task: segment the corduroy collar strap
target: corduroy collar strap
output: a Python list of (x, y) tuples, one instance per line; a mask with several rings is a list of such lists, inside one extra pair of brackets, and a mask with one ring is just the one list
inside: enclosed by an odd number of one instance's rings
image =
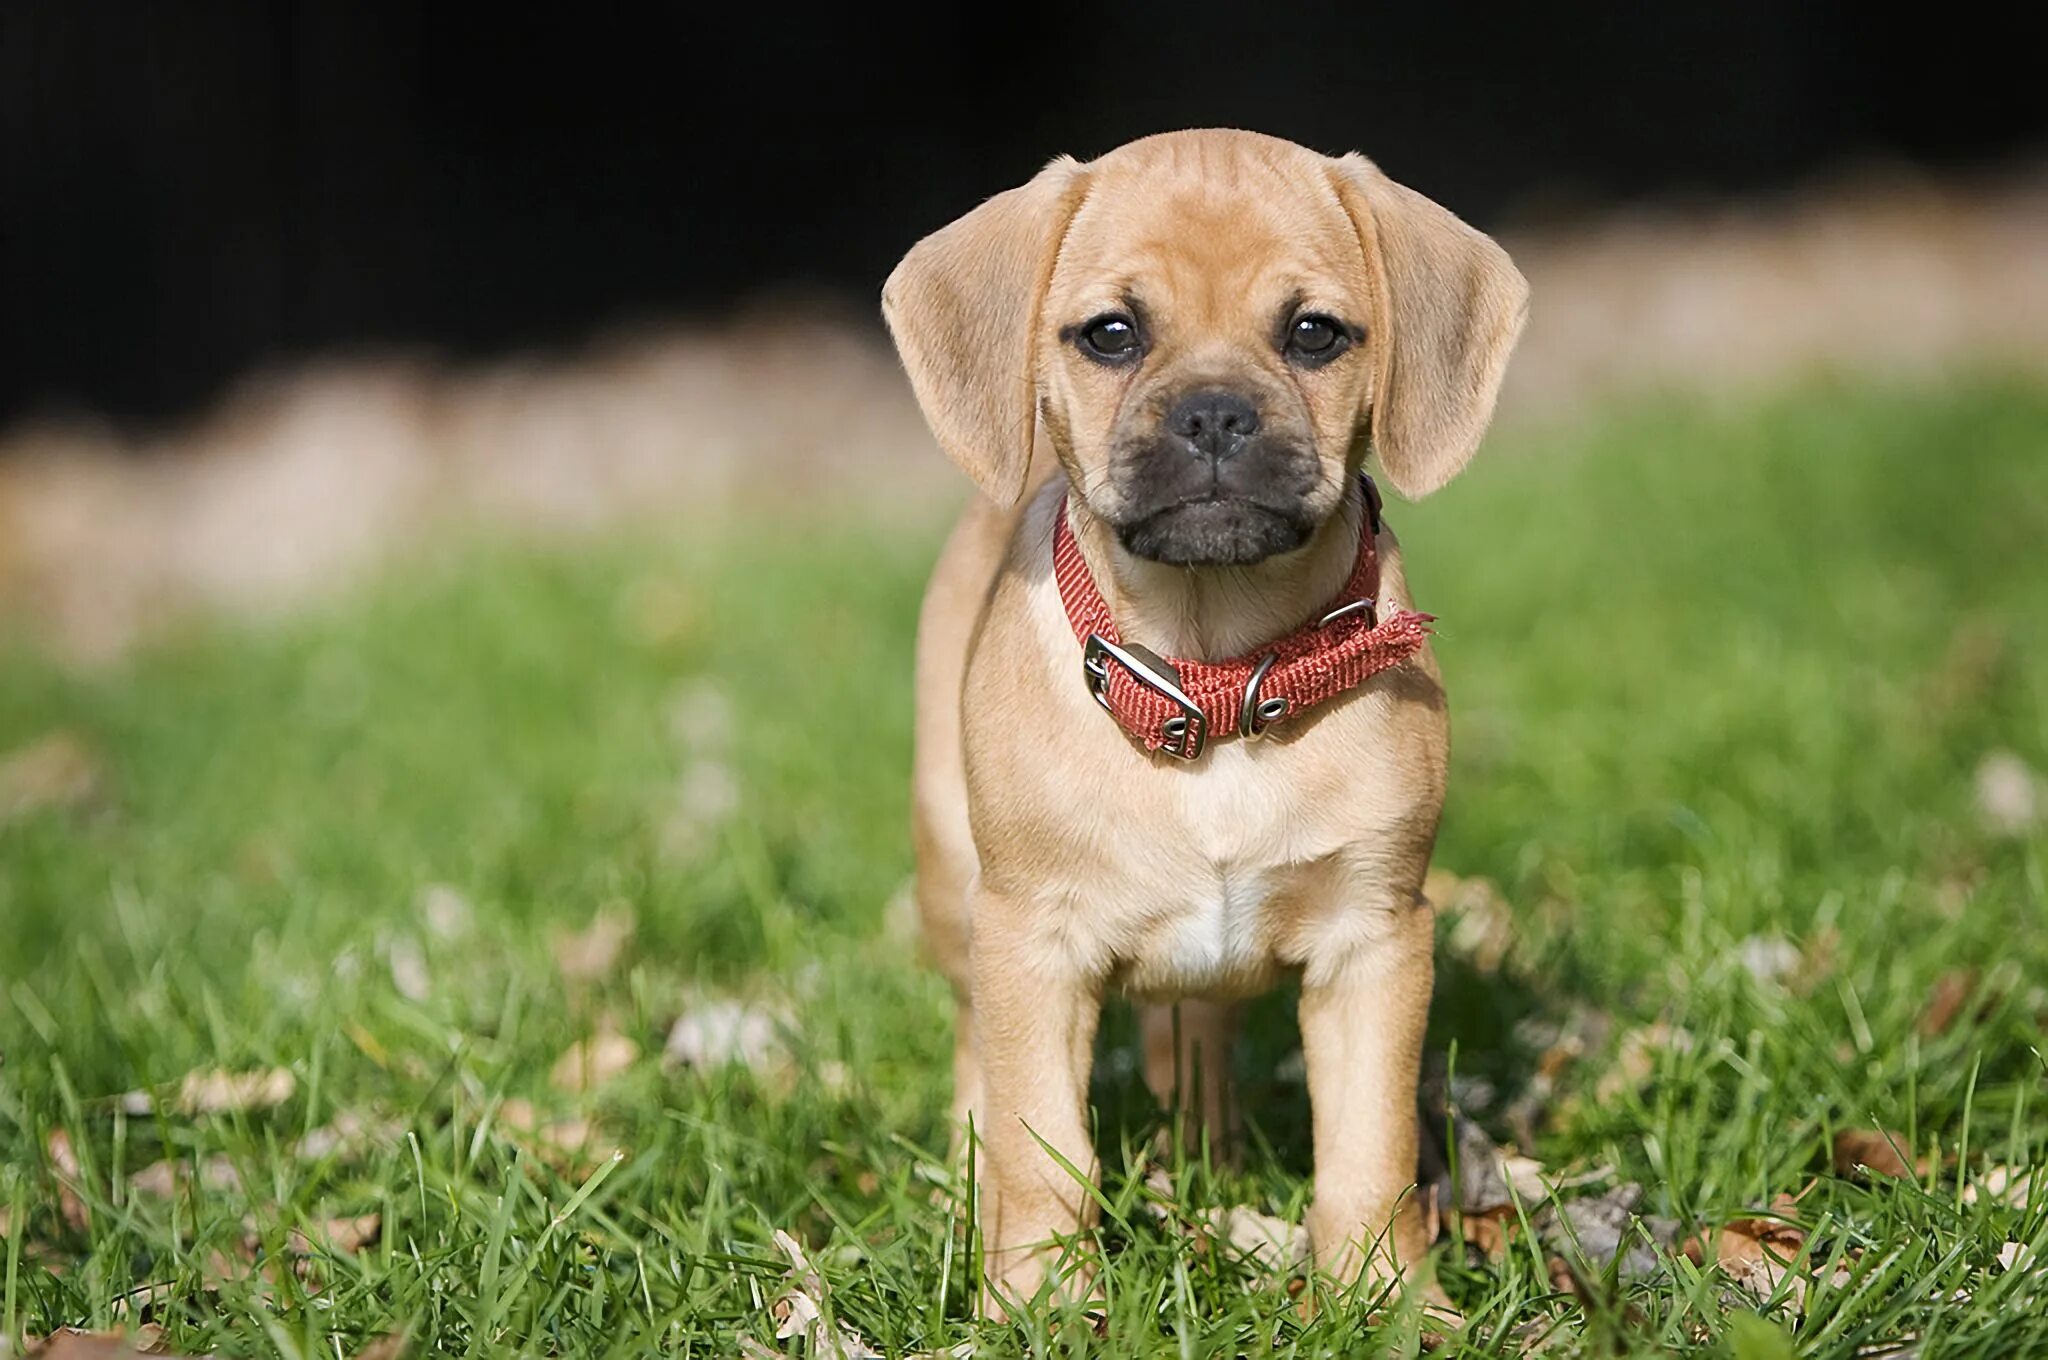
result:
[(1395, 608), (1383, 616), (1376, 606), (1379, 572), (1375, 541), (1381, 526), (1381, 501), (1370, 476), (1360, 478), (1366, 509), (1355, 566), (1343, 589), (1317, 620), (1251, 653), (1218, 663), (1164, 658), (1139, 645), (1123, 643), (1108, 606), (1089, 571), (1071, 527), (1066, 502), (1062, 501), (1055, 527), (1054, 570), (1067, 617), (1083, 647), (1084, 680), (1094, 697), (1142, 747), (1188, 762), (1199, 758), (1211, 740), (1232, 735), (1256, 740), (1272, 722), (1298, 715), (1353, 689), (1372, 676), (1410, 659), (1425, 645), (1434, 616)]

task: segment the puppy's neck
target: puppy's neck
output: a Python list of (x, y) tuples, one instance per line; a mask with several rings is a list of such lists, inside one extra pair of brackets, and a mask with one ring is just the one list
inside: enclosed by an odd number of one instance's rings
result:
[(1300, 549), (1244, 567), (1192, 567), (1163, 564), (1134, 556), (1121, 545), (1113, 529), (1073, 496), (1068, 504), (1077, 544), (1125, 642), (1140, 644), (1164, 656), (1214, 662), (1245, 654), (1304, 625), (1326, 608), (1346, 583), (1356, 561), (1364, 512), (1363, 498), (1354, 492)]

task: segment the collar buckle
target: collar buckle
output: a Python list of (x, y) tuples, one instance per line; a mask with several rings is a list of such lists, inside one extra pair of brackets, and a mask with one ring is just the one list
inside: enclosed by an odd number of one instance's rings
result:
[(1247, 682), (1240, 705), (1237, 733), (1246, 740), (1256, 740), (1263, 736), (1268, 725), (1286, 715), (1291, 703), (1286, 697), (1261, 698), (1261, 690), (1266, 677), (1278, 660), (1278, 652), (1269, 652), (1260, 662)]
[(1199, 706), (1181, 689), (1179, 671), (1155, 653), (1137, 644), (1120, 645), (1091, 632), (1084, 643), (1083, 658), (1084, 681), (1096, 701), (1107, 711), (1112, 712), (1108, 695), (1111, 662), (1121, 666), (1139, 683), (1170, 701), (1179, 711), (1162, 726), (1166, 741), (1157, 749), (1182, 761), (1195, 761), (1204, 751), (1207, 740), (1206, 721)]

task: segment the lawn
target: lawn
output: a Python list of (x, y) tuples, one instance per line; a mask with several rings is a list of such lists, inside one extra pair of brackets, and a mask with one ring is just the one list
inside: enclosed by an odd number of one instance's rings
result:
[[(1260, 1006), (1241, 1055), (1252, 1139), (1239, 1162), (1171, 1154), (1133, 1066), (1131, 1019), (1113, 1003), (1095, 1077), (1105, 1191), (1103, 1306), (981, 1328), (968, 1317), (975, 1263), (960, 1169), (946, 1163), (947, 993), (918, 962), (903, 903), (910, 649), (919, 584), (944, 526), (837, 523), (822, 506), (801, 522), (643, 528), (568, 547), (458, 541), (281, 623), (185, 622), (125, 661), (79, 674), (16, 634), (0, 658), (0, 1354), (57, 1328), (151, 1328), (175, 1351), (346, 1358), (401, 1331), (415, 1356), (824, 1354), (849, 1331), (891, 1356), (980, 1342), (975, 1354), (1410, 1354), (1431, 1331), (1409, 1309), (1336, 1294), (1204, 1225), (1299, 1215), (1307, 1197), (1306, 1111), (1287, 997)], [(2048, 787), (2048, 387), (1988, 378), (1920, 391), (1820, 384), (1753, 403), (1649, 402), (1494, 440), (1467, 477), (1425, 505), (1391, 507), (1452, 694), (1457, 759), (1438, 861), (1445, 911), (1431, 1060), (1464, 1121), (1435, 1269), (1468, 1325), (1430, 1343), (1445, 1354), (2018, 1355), (2048, 1351), (2048, 1204), (2016, 1181), (2048, 1156)], [(1538, 1201), (1550, 1191), (1584, 1212), (1634, 1206), (1614, 1252)], [(1514, 1146), (1512, 1198), (1474, 1188), (1495, 1146)], [(774, 1334), (816, 1303), (820, 1342)]]

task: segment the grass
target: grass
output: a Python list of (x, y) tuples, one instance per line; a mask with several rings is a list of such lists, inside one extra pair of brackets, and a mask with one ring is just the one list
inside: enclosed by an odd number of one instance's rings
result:
[[(942, 525), (906, 533), (820, 520), (689, 535), (648, 531), (562, 551), (478, 541), (440, 548), (345, 599), (270, 626), (192, 623), (114, 667), (73, 674), (20, 638), (0, 649), (0, 754), (65, 733), (94, 778), (0, 827), (0, 1328), (9, 1336), (154, 1322), (177, 1350), (342, 1357), (403, 1328), (416, 1354), (723, 1355), (774, 1336), (781, 1228), (809, 1247), (831, 1313), (890, 1355), (980, 1340), (979, 1354), (1413, 1354), (1417, 1319), (1331, 1298), (1307, 1324), (1279, 1276), (1145, 1212), (1142, 1180), (1161, 1121), (1133, 1075), (1131, 1021), (1113, 1009), (1095, 1082), (1106, 1177), (1104, 1317), (1048, 1310), (1012, 1327), (977, 1327), (958, 1170), (944, 1164), (948, 1004), (887, 906), (904, 882), (909, 653), (918, 588)], [(1989, 752), (2048, 769), (2048, 389), (1993, 379), (1935, 391), (1818, 386), (1740, 408), (1670, 402), (1601, 413), (1574, 429), (1497, 440), (1465, 479), (1422, 507), (1394, 506), (1421, 603), (1438, 614), (1458, 752), (1439, 865), (1494, 882), (1512, 907), (1512, 944), (1497, 971), (1446, 946), (1431, 1047), (1496, 1138), (1534, 1108), (1531, 1151), (1557, 1176), (1602, 1166), (1645, 1187), (1642, 1212), (1692, 1227), (1742, 1217), (1814, 1182), (1792, 1211), (1840, 1279), (1774, 1307), (1685, 1260), (1626, 1278), (1584, 1263), (1572, 1293), (1526, 1240), (1498, 1262), (1445, 1245), (1438, 1274), (1472, 1322), (1446, 1352), (1509, 1355), (1547, 1329), (1553, 1353), (1849, 1354), (1916, 1337), (1919, 1355), (2021, 1355), (2048, 1347), (2042, 1276), (1997, 1265), (2007, 1242), (2048, 1254), (2048, 1213), (1964, 1193), (1989, 1165), (2038, 1166), (2047, 1155), (2048, 836), (1986, 827), (1974, 783)], [(1259, 1007), (1241, 1058), (1255, 1138), (1241, 1166), (1173, 1165), (1181, 1208), (1247, 1204), (1296, 1220), (1307, 1197), (1306, 1097), (1285, 1058), (1296, 1042), (1286, 997)], [(668, 1025), (719, 997), (792, 1017), (780, 1059), (696, 1069), (658, 1060)], [(275, 1107), (133, 1114), (122, 1092), (172, 1094), (187, 1072), (280, 1068), (296, 1080)], [(1855, 1126), (1897, 1129), (1926, 1169), (1901, 1181), (1831, 1174), (1832, 1135)], [(567, 1048), (600, 1029), (636, 1043), (640, 1056), (590, 1093), (561, 1091), (550, 1073)], [(557, 939), (609, 909), (639, 926), (617, 962), (565, 978)], [(376, 1240), (292, 1266), (292, 1230), (374, 1212)], [(1525, 1098), (1547, 1031), (1593, 1035), (1539, 1110)], [(372, 1123), (360, 1146), (300, 1147), (346, 1113)], [(567, 1150), (520, 1124), (589, 1119), (591, 1143)], [(1744, 965), (1780, 938), (1797, 952), (1789, 974)], [(1926, 1018), (1943, 985), (1969, 995), (1946, 1028)], [(135, 1177), (166, 1157), (186, 1170), (170, 1194)]]

